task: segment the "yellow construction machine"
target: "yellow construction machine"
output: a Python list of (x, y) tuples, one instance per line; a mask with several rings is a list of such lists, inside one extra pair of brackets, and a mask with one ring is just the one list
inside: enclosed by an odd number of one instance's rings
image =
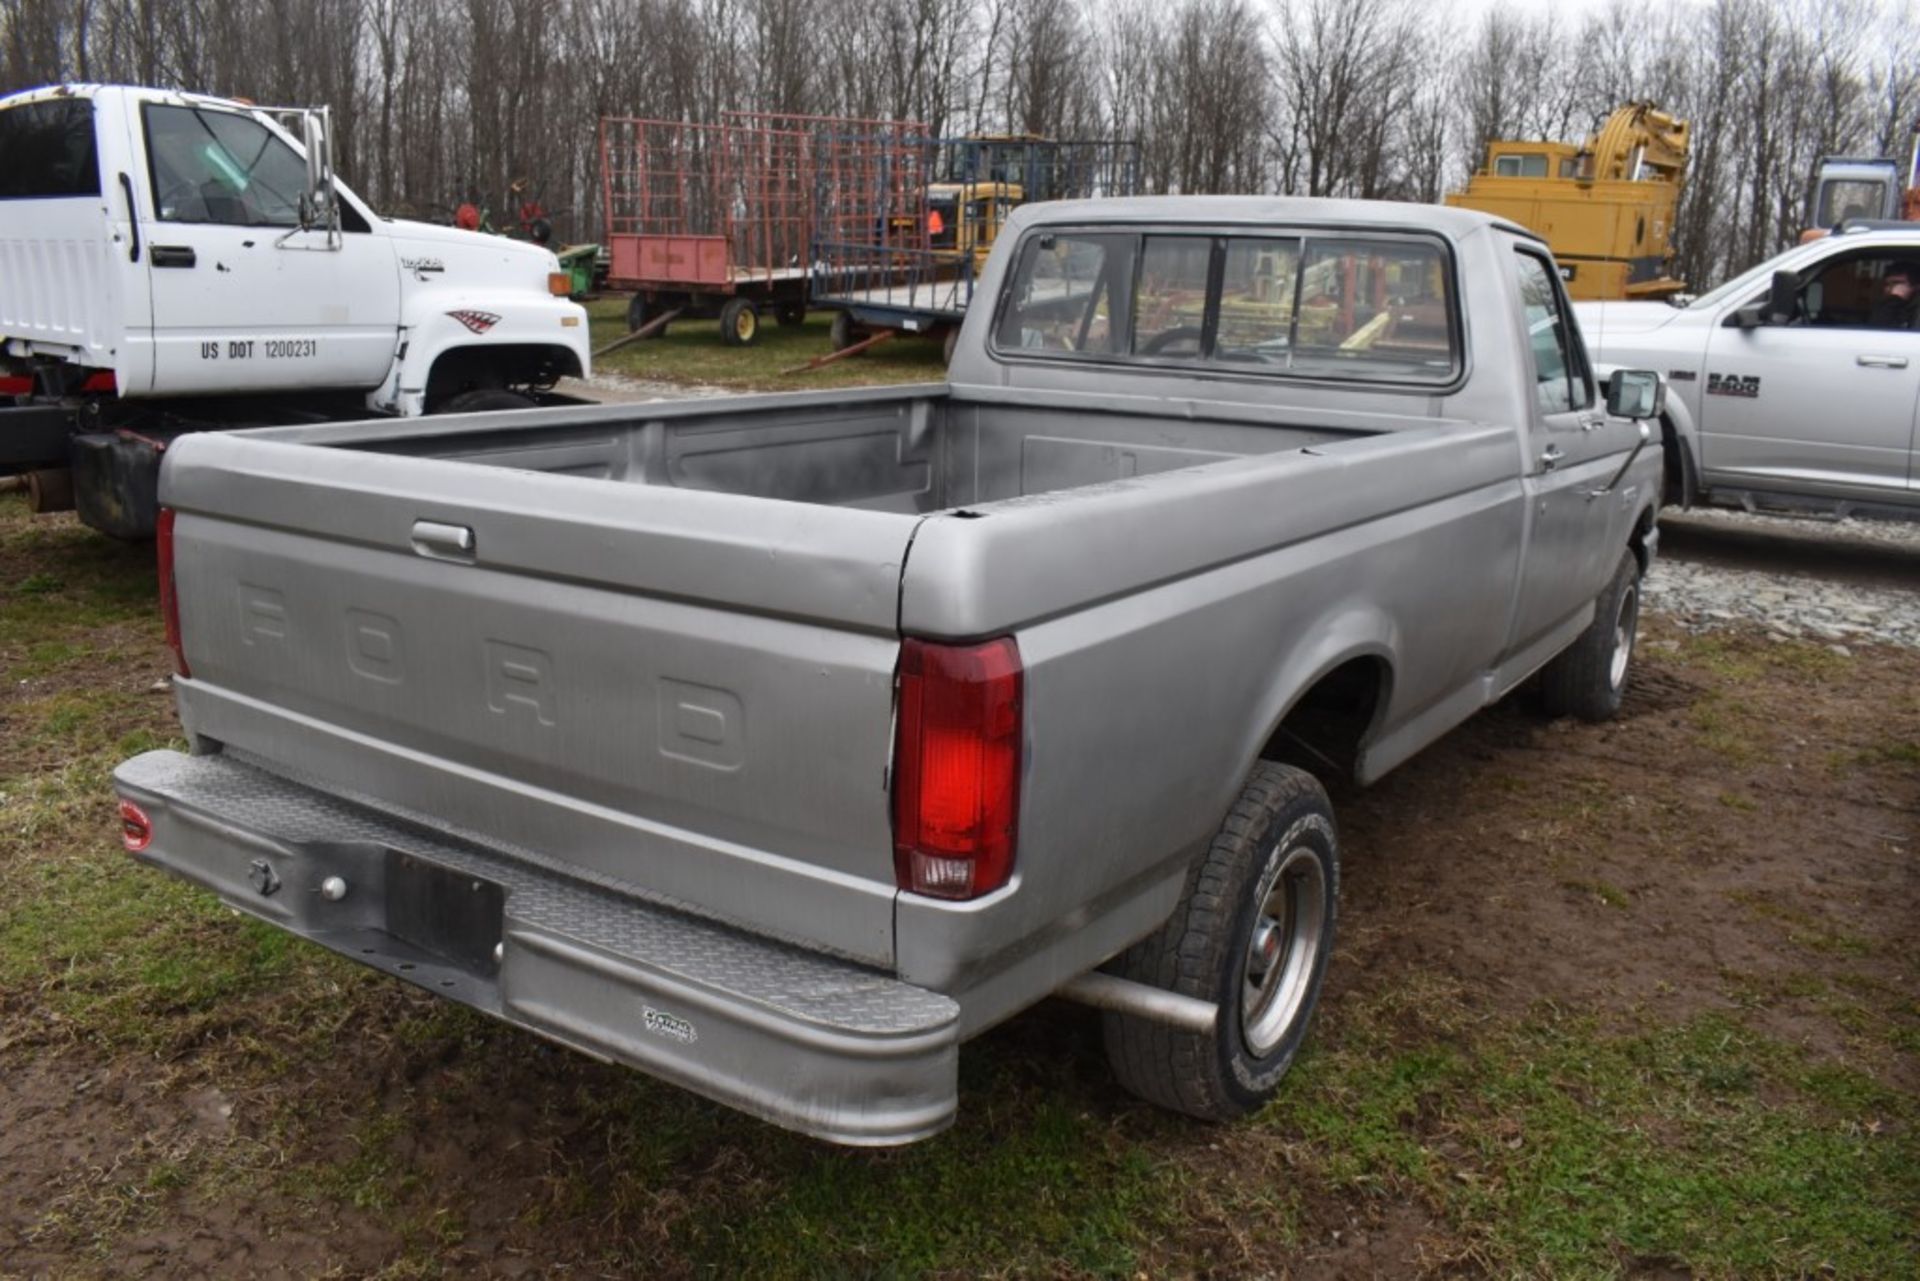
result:
[(1485, 168), (1473, 176), (1464, 192), (1447, 195), (1446, 204), (1501, 215), (1547, 238), (1571, 295), (1576, 300), (1648, 299), (1680, 293), (1686, 284), (1672, 276), (1672, 229), (1688, 153), (1690, 125), (1647, 101), (1621, 105), (1584, 144), (1537, 141), (1494, 141), (1489, 146)]
[(996, 180), (979, 182), (934, 183), (927, 188), (928, 230), (931, 249), (971, 259), (974, 272), (981, 270), (1008, 216), (1027, 199), (1023, 184)]

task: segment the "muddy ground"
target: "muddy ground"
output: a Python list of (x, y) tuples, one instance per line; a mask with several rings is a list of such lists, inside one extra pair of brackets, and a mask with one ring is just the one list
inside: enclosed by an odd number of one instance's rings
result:
[[(1115, 1088), (1099, 1055), (1097, 1015), (1051, 1002), (967, 1047), (957, 1129), (908, 1155), (842, 1153), (805, 1142), (444, 1006), (299, 946), (289, 956), (204, 902), (174, 941), (170, 897), (133, 933), (85, 936), (234, 970), (230, 991), (115, 1009), (109, 991), (75, 1000), (75, 984), (116, 982), (97, 955), (13, 961), (0, 998), (0, 1275), (603, 1276), (756, 1272), (1371, 1276), (1611, 1273), (1653, 1276), (1876, 1272), (1912, 1255), (1915, 1189), (1873, 1174), (1917, 1159), (1910, 1100), (1920, 1093), (1920, 652), (1864, 645), (1847, 657), (1741, 630), (1699, 638), (1649, 618), (1626, 712), (1608, 726), (1544, 720), (1525, 695), (1485, 712), (1372, 790), (1337, 789), (1345, 867), (1339, 946), (1312, 1051), (1268, 1116), (1221, 1130), (1154, 1114)], [(1883, 1197), (1894, 1235), (1851, 1265), (1838, 1238), (1861, 1231), (1817, 1220), (1817, 1191), (1746, 1241), (1698, 1184), (1760, 1157), (1743, 1147), (1700, 1151), (1699, 1108), (1731, 1123), (1779, 1108), (1845, 1140), (1840, 1174)], [(0, 781), (50, 776), (67, 758), (47, 700), (107, 688), (158, 736), (170, 733), (157, 628), (105, 621), (107, 643), (48, 664), (18, 640), (8, 647)], [(34, 813), (0, 810), (0, 933), (23, 918), (37, 860), (92, 867), (117, 841), (105, 797)], [(1520, 1188), (1587, 1135), (1581, 1115), (1613, 1118), (1651, 1155), (1644, 1181), (1674, 1178), (1675, 1214), (1602, 1212), (1641, 1178), (1582, 1174), (1550, 1185), (1569, 1213), (1540, 1230)], [(23, 534), (17, 517), (0, 549), (0, 588), (106, 575), (134, 573), (85, 539)], [(1432, 1068), (1375, 1133), (1383, 1061)], [(1715, 1051), (1703, 1028), (1739, 1048), (1745, 1083), (1683, 1066)], [(1612, 1076), (1615, 1048), (1674, 1044), (1680, 1064), (1627, 1052)], [(969, 1221), (923, 1232), (905, 1220), (943, 1212)], [(982, 1190), (971, 1172), (990, 1167), (1005, 1187)], [(1543, 1094), (1525, 1093), (1535, 1068), (1554, 1077)], [(1852, 1084), (1808, 1094), (1821, 1072)]]

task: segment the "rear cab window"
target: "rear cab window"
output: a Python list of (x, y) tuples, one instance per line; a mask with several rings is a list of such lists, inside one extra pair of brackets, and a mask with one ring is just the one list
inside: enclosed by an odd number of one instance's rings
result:
[(1002, 297), (991, 345), (1003, 357), (1161, 366), (1197, 366), (1235, 373), (1377, 383), (1449, 385), (1463, 370), (1451, 255), (1441, 239), (1420, 233), (1372, 232), (1274, 234), (1195, 231), (1118, 232), (1038, 229), (1025, 236)]
[(91, 99), (65, 98), (25, 103), (0, 110), (0, 199), (53, 198), (100, 195), (101, 189)]

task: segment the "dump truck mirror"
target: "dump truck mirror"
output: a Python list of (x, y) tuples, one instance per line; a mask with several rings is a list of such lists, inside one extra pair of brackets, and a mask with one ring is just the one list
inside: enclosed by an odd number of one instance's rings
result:
[(1606, 395), (1607, 411), (1610, 416), (1638, 420), (1655, 418), (1660, 414), (1664, 403), (1664, 385), (1655, 371), (1622, 369), (1614, 372), (1608, 380)]

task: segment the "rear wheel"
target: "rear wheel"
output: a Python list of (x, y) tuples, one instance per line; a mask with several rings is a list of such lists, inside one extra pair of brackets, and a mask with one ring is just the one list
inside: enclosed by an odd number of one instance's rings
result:
[(1610, 583), (1597, 600), (1594, 620), (1575, 642), (1553, 659), (1542, 671), (1540, 689), (1545, 710), (1552, 716), (1572, 715), (1592, 723), (1613, 719), (1624, 701), (1636, 638), (1640, 598), (1640, 569), (1635, 555), (1626, 551)]
[(1303, 1042), (1320, 993), (1335, 933), (1338, 883), (1337, 839), (1331, 807), (1319, 783), (1299, 768), (1264, 762), (1257, 766), (1186, 885), (1177, 909), (1161, 928), (1122, 955), (1115, 971), (1123, 977), (1216, 1003), (1219, 1013), (1211, 1032), (1196, 1033), (1128, 1014), (1104, 1014), (1106, 1049), (1117, 1077), (1128, 1090), (1153, 1103), (1203, 1119), (1227, 1121), (1254, 1111), (1272, 1096)]
[[(641, 329), (648, 321), (653, 313), (645, 295), (636, 293), (630, 300), (627, 313), (628, 333)], [(648, 338), (656, 338), (664, 336), (667, 327), (662, 325), (650, 334)]]
[(830, 343), (833, 351), (842, 351), (852, 346), (863, 337), (856, 330), (851, 313), (844, 311), (839, 311), (834, 314), (830, 327)]
[(729, 346), (751, 346), (757, 338), (759, 317), (757, 309), (749, 299), (735, 297), (728, 300), (722, 307), (719, 320), (722, 340)]

